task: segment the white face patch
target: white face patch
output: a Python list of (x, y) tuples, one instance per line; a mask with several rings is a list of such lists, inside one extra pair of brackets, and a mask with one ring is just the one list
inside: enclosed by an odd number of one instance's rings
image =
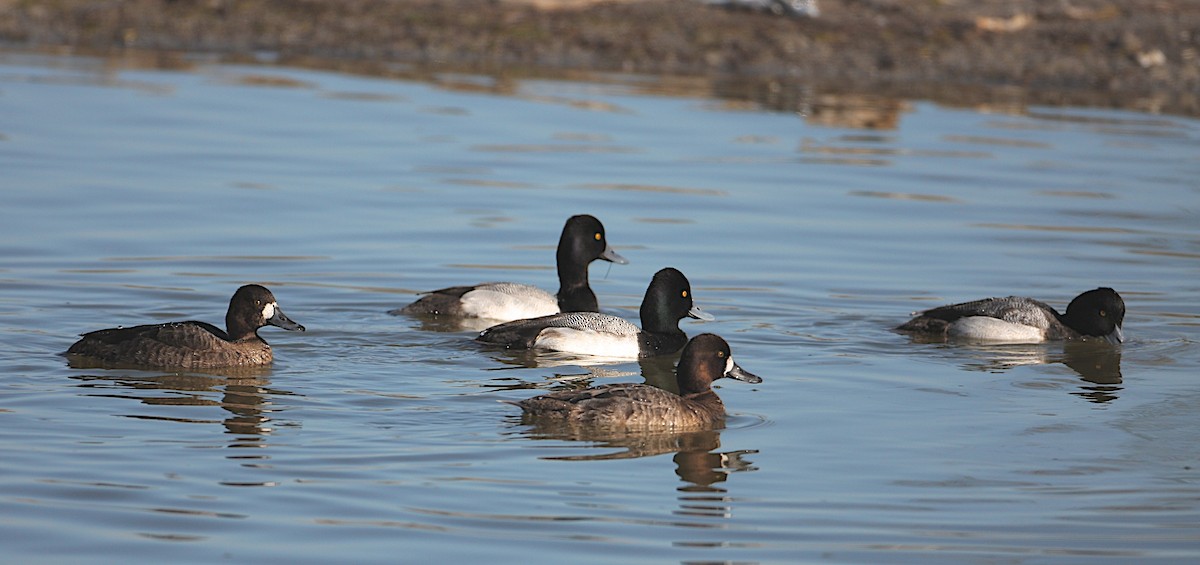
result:
[(723, 375), (729, 375), (733, 371), (735, 364), (732, 356), (728, 356), (725, 368)]
[(274, 316), (277, 307), (276, 303), (273, 302), (265, 304), (262, 311), (262, 316), (264, 320), (270, 320)]

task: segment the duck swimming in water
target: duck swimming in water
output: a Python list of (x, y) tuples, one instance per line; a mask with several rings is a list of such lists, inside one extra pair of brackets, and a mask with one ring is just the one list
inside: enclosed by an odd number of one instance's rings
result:
[(676, 353), (687, 341), (687, 336), (679, 327), (679, 321), (686, 317), (711, 321), (713, 317), (694, 306), (690, 282), (679, 270), (667, 267), (657, 272), (650, 283), (640, 308), (641, 328), (619, 317), (595, 312), (564, 313), (504, 323), (483, 330), (475, 340), (514, 349), (540, 349), (612, 358), (635, 359)]
[(754, 384), (762, 382), (761, 378), (741, 368), (733, 359), (729, 345), (724, 339), (714, 334), (706, 333), (692, 338), (683, 350), (676, 372), (679, 395), (647, 384), (632, 383), (610, 384), (574, 391), (560, 391), (512, 403), (522, 408), (526, 417), (563, 420), (567, 423), (613, 429), (644, 430), (664, 429), (679, 430), (706, 429), (722, 425), (726, 416), (725, 405), (711, 387), (713, 381), (726, 377)]
[(1124, 341), (1122, 325), (1125, 312), (1124, 300), (1113, 289), (1104, 287), (1082, 293), (1070, 302), (1064, 314), (1060, 314), (1046, 303), (1031, 298), (1012, 296), (1000, 298), (991, 298), (944, 306), (919, 312), (910, 320), (897, 328), (898, 331), (927, 336), (975, 341), (1015, 343), (1034, 343), (1055, 340), (1102, 339), (1114, 344)]
[(556, 255), (557, 268), (560, 287), (556, 296), (531, 285), (508, 282), (491, 282), (468, 286), (450, 287), (432, 291), (416, 301), (400, 309), (390, 311), (391, 314), (480, 318), (501, 322), (530, 318), (563, 312), (599, 311), (598, 301), (588, 282), (588, 266), (597, 259), (625, 265), (628, 261), (608, 245), (603, 224), (591, 215), (577, 215), (568, 219), (561, 234)]
[(226, 316), (226, 331), (206, 322), (188, 321), (99, 330), (85, 334), (65, 352), (73, 365), (193, 369), (259, 366), (270, 364), (273, 360), (271, 348), (256, 332), (260, 328), (270, 324), (287, 330), (304, 331), (305, 327), (289, 319), (280, 308), (273, 294), (263, 286), (252, 284), (240, 287), (231, 298)]

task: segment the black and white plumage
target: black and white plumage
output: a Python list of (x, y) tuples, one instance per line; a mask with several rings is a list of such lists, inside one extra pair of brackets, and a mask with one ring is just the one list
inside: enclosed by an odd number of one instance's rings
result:
[(508, 282), (489, 282), (473, 285), (450, 287), (429, 292), (413, 303), (388, 313), (425, 316), (442, 316), (462, 318), (480, 318), (500, 322), (572, 311), (598, 311), (598, 301), (588, 282), (588, 266), (597, 259), (625, 265), (628, 261), (609, 246), (603, 226), (599, 220), (589, 215), (576, 215), (568, 219), (561, 234), (556, 254), (557, 269), (560, 287), (556, 295), (531, 285)]
[(1046, 303), (1030, 298), (1014, 296), (985, 299), (938, 307), (921, 312), (896, 330), (904, 332), (965, 340), (1016, 343), (1033, 343), (1051, 340), (1068, 340), (1098, 338), (1115, 344), (1124, 340), (1122, 325), (1126, 309), (1123, 300), (1112, 288), (1098, 288), (1082, 293), (1071, 301), (1064, 314), (1060, 314)]
[(279, 307), (273, 293), (259, 285), (253, 284), (240, 287), (232, 297), (226, 315), (226, 331), (206, 322), (188, 321), (99, 330), (85, 334), (65, 352), (74, 366), (131, 367), (193, 369), (258, 366), (270, 364), (273, 360), (272, 348), (256, 333), (259, 328), (270, 324), (287, 330), (305, 331), (304, 327), (288, 318)]
[(640, 309), (641, 328), (623, 319), (606, 314), (591, 312), (564, 313), (503, 323), (486, 329), (477, 337), (477, 341), (521, 349), (542, 349), (612, 358), (626, 359), (671, 354), (682, 348), (687, 341), (687, 336), (679, 327), (679, 321), (686, 317), (710, 321), (713, 317), (694, 306), (690, 283), (681, 272), (673, 268), (664, 268), (655, 274), (647, 290)]
[(604, 385), (575, 391), (560, 391), (515, 402), (529, 418), (559, 420), (583, 426), (608, 429), (649, 430), (661, 429), (684, 430), (712, 428), (722, 424), (726, 416), (725, 405), (711, 387), (713, 381), (726, 377), (750, 383), (760, 383), (763, 379), (744, 370), (734, 361), (728, 343), (718, 335), (706, 333), (696, 336), (684, 348), (676, 372), (679, 394), (645, 384), (625, 383)]

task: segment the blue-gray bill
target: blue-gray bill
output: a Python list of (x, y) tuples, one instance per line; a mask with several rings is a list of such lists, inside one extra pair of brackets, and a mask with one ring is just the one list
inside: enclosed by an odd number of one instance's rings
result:
[(269, 324), (287, 330), (304, 332), (306, 327), (292, 320), (284, 314), (280, 308), (276, 307), (275, 306), (273, 315), (265, 321)]
[(688, 312), (688, 317), (705, 321), (714, 321), (716, 317), (702, 310), (698, 307), (693, 306)]
[(616, 252), (610, 247), (606, 246), (606, 247), (599, 257), (600, 259), (617, 264), (629, 264), (628, 260)]
[(752, 384), (757, 384), (762, 382), (762, 378), (745, 370), (735, 363), (734, 363), (730, 369), (724, 376)]

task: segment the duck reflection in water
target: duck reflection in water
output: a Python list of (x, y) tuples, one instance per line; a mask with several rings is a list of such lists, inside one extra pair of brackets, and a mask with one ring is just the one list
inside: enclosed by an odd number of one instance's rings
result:
[(1074, 371), (1083, 382), (1073, 394), (1095, 403), (1106, 403), (1117, 399), (1122, 388), (1121, 349), (1101, 342), (1074, 341), (1062, 343), (1062, 351), (1053, 351), (1045, 345), (1011, 345), (974, 348), (980, 357), (964, 364), (965, 369), (992, 372), (1004, 372), (1019, 366), (1034, 365), (1050, 365), (1060, 363)]
[[(553, 457), (564, 460), (590, 460), (630, 458), (674, 452), (678, 475), (694, 486), (705, 488), (724, 480), (731, 469), (748, 470), (753, 468), (741, 458), (749, 452), (713, 453), (720, 447), (718, 430), (724, 427), (726, 418), (724, 406), (710, 386), (712, 381), (726, 377), (756, 383), (762, 380), (735, 364), (727, 342), (713, 334), (703, 334), (692, 339), (684, 349), (677, 370), (672, 373), (669, 361), (644, 359), (641, 366), (649, 384), (611, 384), (575, 390), (564, 390), (512, 403), (522, 408), (522, 422), (532, 426), (529, 435), (534, 438), (592, 442), (602, 447), (619, 448), (623, 451), (592, 455)], [(672, 392), (653, 385), (663, 381), (675, 384)]]
[(754, 384), (762, 382), (761, 378), (745, 370), (735, 362), (727, 341), (714, 334), (707, 333), (696, 336), (685, 345), (676, 369), (677, 394), (648, 384), (625, 383), (607, 384), (584, 389), (559, 391), (517, 401), (504, 401), (519, 407), (525, 413), (535, 417), (568, 421), (582, 427), (616, 430), (691, 430), (723, 428), (726, 412), (724, 404), (711, 386), (717, 379), (728, 378)]
[(718, 492), (722, 490), (711, 485), (726, 481), (730, 473), (757, 470), (745, 456), (756, 454), (757, 450), (716, 451), (720, 448), (720, 430), (705, 430), (685, 432), (641, 432), (637, 431), (607, 432), (572, 425), (568, 422), (557, 422), (523, 416), (520, 423), (531, 426), (520, 433), (531, 439), (591, 443), (589, 447), (607, 451), (595, 453), (542, 457), (546, 460), (569, 461), (592, 461), (639, 458), (674, 453), (675, 473), (688, 485), (679, 489), (690, 492)]
[(1118, 398), (1118, 392), (1122, 390), (1121, 352), (1119, 348), (1108, 347), (1103, 344), (1083, 342), (1073, 342), (1065, 344), (1061, 362), (1079, 374), (1082, 380), (1089, 384), (1080, 385), (1081, 391), (1072, 393), (1096, 403), (1106, 403)]
[(269, 397), (289, 393), (270, 388), (269, 368), (247, 368), (233, 371), (226, 370), (229, 376), (197, 374), (166, 374), (155, 376), (125, 375), (79, 375), (70, 378), (80, 381), (79, 388), (88, 389), (87, 396), (129, 399), (139, 401), (142, 405), (158, 407), (205, 407), (218, 406), (229, 414), (220, 420), (193, 417), (194, 410), (176, 410), (172, 408), (145, 413), (129, 413), (120, 415), (130, 418), (184, 423), (207, 424), (219, 423), (224, 426), (226, 433), (238, 436), (230, 441), (229, 447), (263, 447), (265, 437), (273, 431), (267, 424), (272, 420)]

